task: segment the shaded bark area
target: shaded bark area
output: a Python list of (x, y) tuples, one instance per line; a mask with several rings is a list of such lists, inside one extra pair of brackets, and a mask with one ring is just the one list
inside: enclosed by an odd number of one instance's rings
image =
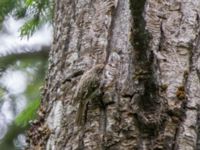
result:
[[(192, 150), (199, 149), (199, 106), (200, 100), (199, 71), (200, 67), (198, 66), (200, 49), (199, 48), (199, 22), (200, 2), (194, 0), (186, 1), (170, 0), (172, 1), (148, 0), (117, 0), (57, 0), (55, 3), (55, 15), (54, 42), (50, 52), (48, 76), (44, 87), (42, 105), (38, 113), (40, 118), (34, 122), (28, 133), (29, 139), (29, 149), (80, 149), (94, 150), (99, 149), (156, 150), (161, 149), (178, 150)], [(102, 95), (98, 103), (94, 103), (91, 99), (87, 104), (87, 108), (84, 114), (84, 124), (80, 126), (75, 125), (75, 118), (77, 111), (78, 105), (74, 105), (74, 94), (80, 81), (82, 75), (88, 70), (98, 64), (105, 64), (103, 74), (99, 74), (101, 81)]]

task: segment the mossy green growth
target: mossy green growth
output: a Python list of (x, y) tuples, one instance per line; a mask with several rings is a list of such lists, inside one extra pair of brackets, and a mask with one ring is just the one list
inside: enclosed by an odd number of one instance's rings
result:
[(138, 70), (136, 70), (133, 76), (134, 81), (135, 80), (140, 80), (138, 81), (143, 80), (147, 80), (152, 77), (149, 76), (151, 76), (151, 72), (148, 71), (150, 70), (146, 70), (140, 69)]
[(37, 117), (37, 113), (36, 112), (40, 105), (40, 100), (38, 99), (36, 100), (35, 100), (28, 105), (16, 118), (15, 121), (16, 125), (20, 126), (25, 127), (27, 126), (29, 121)]

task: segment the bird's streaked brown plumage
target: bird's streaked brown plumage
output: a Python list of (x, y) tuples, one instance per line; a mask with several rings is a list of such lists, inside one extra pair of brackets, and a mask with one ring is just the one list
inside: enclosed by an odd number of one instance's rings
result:
[(79, 103), (78, 112), (77, 110), (76, 119), (76, 123), (77, 125), (81, 125), (83, 121), (83, 117), (85, 112), (86, 106), (89, 101), (94, 98), (94, 96), (95, 92), (100, 93), (96, 90), (100, 87), (100, 83), (101, 79), (100, 79), (102, 71), (103, 71), (104, 65), (102, 64), (97, 64), (89, 70), (84, 73), (81, 78), (77, 86), (77, 88), (74, 95), (74, 104), (75, 104)]

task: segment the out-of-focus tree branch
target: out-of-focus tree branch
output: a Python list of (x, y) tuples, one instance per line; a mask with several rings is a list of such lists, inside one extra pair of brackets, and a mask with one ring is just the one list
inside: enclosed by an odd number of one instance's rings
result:
[(24, 59), (37, 58), (41, 58), (46, 60), (48, 57), (48, 52), (50, 47), (48, 46), (44, 46), (43, 45), (42, 50), (34, 51), (23, 51), (23, 50), (19, 52), (15, 51), (17, 52), (8, 53), (3, 56), (0, 56), (0, 67), (1, 69), (5, 68), (10, 65), (17, 61), (18, 60)]

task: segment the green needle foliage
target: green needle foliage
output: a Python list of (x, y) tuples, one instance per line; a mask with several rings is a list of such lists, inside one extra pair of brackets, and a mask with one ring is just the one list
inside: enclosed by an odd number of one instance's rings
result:
[(26, 36), (29, 37), (42, 25), (46, 23), (52, 23), (53, 13), (54, 6), (53, 1), (54, 0), (0, 0), (0, 25), (2, 25), (2, 23), (7, 15), (9, 15), (9, 14), (17, 18), (25, 18), (26, 20), (25, 24), (20, 28), (21, 34), (22, 37)]
[(3, 22), (6, 15), (8, 15), (8, 13), (10, 13), (15, 7), (16, 5), (17, 7), (17, 0), (0, 0), (0, 23), (2, 23)]

